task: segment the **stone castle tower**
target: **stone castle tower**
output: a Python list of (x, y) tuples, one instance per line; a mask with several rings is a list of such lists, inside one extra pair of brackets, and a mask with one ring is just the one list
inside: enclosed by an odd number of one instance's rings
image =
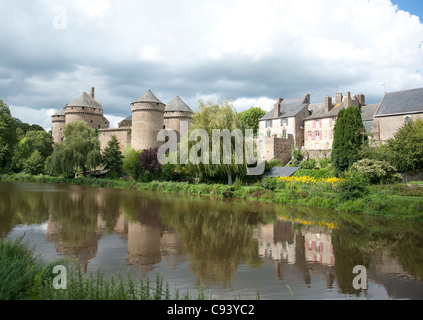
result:
[(161, 146), (157, 140), (158, 133), (164, 128), (164, 122), (165, 104), (158, 99), (149, 89), (148, 91), (137, 100), (131, 104), (132, 118), (132, 134), (131, 147), (136, 150), (143, 150), (151, 148), (157, 148)]
[(163, 143), (157, 141), (158, 134), (162, 129), (175, 130), (179, 140), (180, 132), (180, 121), (192, 122), (191, 118), (193, 111), (177, 96), (166, 105), (162, 102), (149, 90), (137, 100), (131, 104), (131, 115), (119, 123), (119, 128), (113, 129), (109, 129), (110, 123), (103, 115), (103, 109), (100, 103), (94, 99), (94, 88), (91, 88), (91, 94), (83, 93), (77, 98), (56, 113), (52, 117), (52, 129), (53, 139), (55, 143), (59, 143), (63, 142), (63, 130), (66, 125), (75, 121), (84, 121), (88, 123), (91, 128), (100, 130), (99, 138), (101, 150), (104, 150), (111, 138), (115, 136), (118, 140), (120, 144), (122, 153), (129, 146), (136, 150), (143, 150), (151, 148), (158, 148)]
[(68, 124), (77, 121), (85, 121), (92, 129), (105, 129), (110, 127), (110, 123), (103, 115), (103, 109), (101, 104), (94, 99), (94, 88), (92, 88), (89, 96), (85, 91), (82, 94), (52, 116), (52, 134), (54, 143), (58, 143), (63, 142), (63, 129)]

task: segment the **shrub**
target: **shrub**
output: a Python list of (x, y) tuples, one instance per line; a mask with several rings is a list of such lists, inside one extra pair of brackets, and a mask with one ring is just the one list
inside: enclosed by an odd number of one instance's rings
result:
[(303, 169), (308, 169), (310, 170), (315, 168), (316, 166), (316, 160), (314, 159), (309, 159), (309, 160), (301, 162), (300, 164), (300, 168)]
[(362, 159), (353, 164), (350, 169), (350, 173), (357, 173), (366, 179), (369, 183), (374, 184), (385, 184), (401, 182), (402, 178), (397, 172), (396, 168), (392, 166), (386, 161), (381, 161), (369, 159)]
[(326, 157), (320, 160), (319, 161), (320, 168), (325, 168), (330, 164), (331, 160), (328, 158)]
[(261, 182), (261, 186), (266, 189), (271, 190), (273, 190), (272, 191), (276, 189), (278, 185), (278, 182), (276, 178), (270, 177), (264, 177)]
[(345, 201), (352, 200), (363, 197), (369, 193), (369, 189), (368, 182), (361, 174), (351, 174), (351, 173), (347, 175), (347, 179), (343, 180), (336, 188), (338, 196), (341, 201)]

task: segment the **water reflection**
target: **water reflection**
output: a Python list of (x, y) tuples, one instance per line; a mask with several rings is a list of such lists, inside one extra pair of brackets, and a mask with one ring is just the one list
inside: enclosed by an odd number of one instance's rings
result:
[(393, 221), (356, 214), (335, 213), (331, 214), (321, 210), (286, 207), (271, 205), (191, 199), (169, 195), (68, 186), (55, 186), (0, 183), (0, 232), (5, 237), (18, 225), (39, 225), (47, 222), (46, 241), (54, 245), (56, 251), (62, 255), (78, 261), (86, 273), (90, 263), (98, 254), (100, 240), (106, 235), (113, 234), (126, 243), (126, 264), (133, 267), (143, 276), (154, 270), (162, 263), (170, 270), (175, 270), (183, 263), (189, 264), (189, 273), (195, 276), (196, 283), (218, 285), (222, 288), (230, 288), (240, 269), (256, 270), (261, 276), (266, 262), (271, 264), (275, 281), (296, 284), (299, 292), (304, 285), (310, 289), (316, 279), (322, 279), (328, 292), (334, 289), (345, 295), (359, 296), (368, 293), (355, 290), (352, 286), (354, 275), (351, 270), (357, 265), (364, 265), (368, 270), (369, 284), (384, 287), (390, 297), (401, 298), (423, 298), (423, 241), (421, 224)]

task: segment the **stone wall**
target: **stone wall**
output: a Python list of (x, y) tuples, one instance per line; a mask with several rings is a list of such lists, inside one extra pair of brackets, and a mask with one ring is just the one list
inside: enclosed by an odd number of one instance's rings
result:
[(132, 147), (136, 150), (145, 150), (151, 148), (159, 148), (163, 142), (158, 142), (157, 138), (158, 134), (164, 127), (164, 119), (165, 105), (157, 103), (137, 102), (132, 104)]
[(192, 121), (191, 115), (190, 113), (182, 112), (166, 112), (164, 116), (164, 126), (166, 130), (173, 130), (177, 133), (178, 141), (179, 143), (180, 139), (180, 125), (181, 121), (186, 121), (189, 123), (193, 122)]
[(121, 128), (119, 129), (102, 129), (101, 128), (99, 137), (100, 145), (101, 152), (103, 152), (105, 148), (106, 148), (109, 141), (111, 140), (112, 136), (116, 136), (120, 146), (121, 151), (123, 154), (129, 144), (130, 146), (131, 144), (131, 129), (129, 128)]
[(52, 119), (52, 132), (53, 142), (55, 143), (59, 143), (63, 142), (63, 137), (64, 139), (63, 132), (65, 125), (65, 116), (53, 116)]
[(325, 118), (319, 119), (308, 120), (304, 122), (304, 151), (315, 151), (331, 149), (332, 148), (334, 132), (334, 128), (336, 120), (332, 118)]
[(325, 150), (304, 150), (302, 151), (304, 155), (304, 160), (314, 159), (318, 161), (324, 158), (331, 158), (332, 149), (329, 149)]
[(78, 121), (83, 121), (87, 123), (91, 128), (96, 129), (105, 129), (109, 128), (110, 124), (108, 120), (103, 116), (103, 110), (99, 109), (79, 107), (67, 107), (65, 109), (66, 125), (73, 122)]
[(391, 138), (393, 138), (395, 134), (401, 127), (405, 125), (407, 118), (411, 120), (423, 119), (423, 113), (419, 113), (417, 114), (403, 115), (383, 117), (375, 117), (372, 128), (373, 134), (373, 139), (380, 143), (384, 143)]
[(287, 139), (279, 138), (274, 136), (269, 138), (270, 137), (262, 138), (258, 138), (257, 142), (259, 157), (262, 161), (263, 160), (269, 161), (273, 159), (277, 159), (281, 164), (283, 166), (289, 163), (292, 157), (292, 153), (294, 142), (292, 135)]

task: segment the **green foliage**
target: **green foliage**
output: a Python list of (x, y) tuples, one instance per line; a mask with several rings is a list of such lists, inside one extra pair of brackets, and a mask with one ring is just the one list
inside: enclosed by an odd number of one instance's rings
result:
[(326, 157), (322, 159), (321, 159), (318, 161), (320, 168), (326, 168), (329, 164), (330, 166), (331, 161), (330, 158)]
[(350, 169), (350, 173), (357, 173), (366, 179), (369, 183), (374, 184), (387, 184), (401, 182), (402, 180), (401, 176), (397, 172), (397, 170), (386, 161), (380, 161), (369, 159), (362, 159), (353, 164)]
[(25, 136), (16, 147), (13, 158), (13, 169), (19, 172), (23, 171), (30, 174), (40, 174), (44, 172), (45, 161), (53, 153), (53, 140), (51, 135), (44, 131), (39, 130), (37, 131), (28, 131)]
[(337, 186), (336, 189), (340, 201), (344, 202), (349, 200), (353, 200), (364, 196), (369, 193), (368, 180), (360, 174), (356, 173), (348, 173), (346, 179)]
[(87, 123), (82, 121), (77, 121), (66, 125), (64, 131), (63, 131), (65, 139), (63, 144), (56, 144), (52, 155), (46, 160), (46, 169), (49, 174), (57, 176), (62, 175), (67, 176), (71, 176), (80, 169), (85, 177), (87, 175), (87, 171), (98, 167), (101, 163), (100, 144), (95, 130), (89, 127)]
[(260, 108), (256, 107), (251, 107), (251, 108), (245, 111), (238, 114), (239, 119), (243, 124), (246, 129), (253, 129), (254, 131), (254, 136), (257, 136), (257, 134), (259, 127), (259, 120), (266, 115), (266, 112)]
[(294, 167), (298, 167), (303, 160), (304, 158), (304, 154), (299, 150), (295, 148), (294, 148), (292, 152), (292, 158), (291, 163)]
[(103, 155), (103, 159), (102, 163), (104, 164), (106, 170), (109, 170), (109, 175), (113, 177), (121, 177), (123, 170), (123, 158), (124, 158), (120, 149), (119, 143), (116, 136), (112, 136), (112, 137), (104, 151)]
[(300, 163), (300, 168), (302, 169), (306, 169), (311, 170), (316, 168), (316, 160), (312, 158), (311, 159), (304, 161)]
[(141, 155), (142, 151), (138, 151), (134, 149), (130, 149), (125, 152), (125, 153), (123, 161), (123, 168), (134, 180), (138, 181), (140, 178), (141, 174), (141, 170), (139, 166), (139, 156)]
[(264, 177), (261, 182), (261, 186), (266, 189), (274, 191), (278, 186), (278, 183), (277, 178), (271, 177)]
[(12, 164), (12, 159), (14, 151), (15, 145), (17, 142), (16, 127), (16, 123), (12, 117), (8, 105), (1, 100), (0, 101), (0, 172), (8, 172)]
[(322, 178), (325, 179), (329, 178), (333, 178), (335, 177), (335, 173), (334, 172), (331, 168), (328, 167), (326, 168), (316, 170), (312, 169), (301, 169), (295, 172), (294, 177), (300, 177), (307, 176), (316, 179)]
[(352, 106), (345, 109), (341, 109), (339, 112), (337, 121), (334, 130), (334, 137), (331, 160), (335, 170), (336, 175), (340, 176), (343, 172), (347, 171), (350, 166), (359, 159), (360, 152), (367, 143), (367, 138), (361, 116), (360, 110), (356, 106)]
[(419, 120), (413, 121), (399, 129), (392, 139), (388, 139), (386, 147), (386, 153), (391, 164), (397, 168), (401, 172), (418, 172), (423, 170), (423, 119), (417, 119)]

